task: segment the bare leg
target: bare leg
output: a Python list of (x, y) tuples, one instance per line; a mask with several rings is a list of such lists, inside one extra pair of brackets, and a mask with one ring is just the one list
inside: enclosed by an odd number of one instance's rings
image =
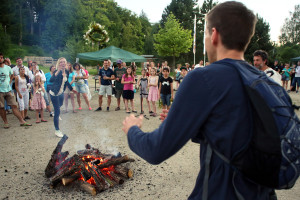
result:
[(108, 95), (107, 98), (108, 98), (107, 101), (107, 106), (110, 107), (111, 101), (111, 95)]
[(149, 113), (151, 110), (150, 103), (148, 99), (146, 99), (148, 107)]
[(132, 98), (130, 101), (132, 109), (132, 111), (136, 110), (134, 108), (134, 103)]
[(81, 107), (81, 102), (80, 97), (80, 93), (77, 93), (77, 102), (80, 109)]
[(3, 118), (4, 124), (8, 124), (8, 122), (6, 116), (6, 112), (4, 108), (0, 108), (0, 113), (2, 120)]
[(121, 97), (119, 98), (117, 98), (117, 107), (121, 108), (120, 107), (120, 103)]
[(25, 118), (24, 111), (23, 109), (21, 112), (20, 110), (21, 117), (24, 119)]
[(143, 110), (143, 97), (141, 97), (141, 113)]
[(14, 114), (18, 119), (21, 124), (22, 124), (26, 123), (22, 117), (21, 114), (18, 109), (16, 105), (10, 107), (12, 107), (12, 110)]
[(126, 99), (124, 99), (125, 103), (125, 106), (126, 112), (129, 112), (128, 105), (128, 100)]
[(44, 120), (44, 114), (43, 109), (40, 109), (41, 119), (42, 120)]
[(27, 116), (27, 109), (24, 109), (24, 114), (23, 117), (22, 115), (23, 119)]
[(36, 109), (36, 122), (40, 122), (39, 115), (40, 109)]
[(75, 110), (75, 106), (74, 93), (70, 93), (70, 97), (73, 110), (73, 112), (77, 112)]
[(152, 101), (153, 111), (155, 114), (156, 112), (156, 108), (155, 101)]
[(85, 101), (88, 106), (89, 109), (90, 107), (90, 101), (89, 103), (87, 95), (88, 94), (84, 93), (82, 94)]
[(64, 97), (65, 103), (64, 101), (65, 107), (65, 112), (67, 112), (68, 108), (68, 94), (66, 93), (65, 92)]
[(102, 105), (103, 99), (103, 95), (99, 95), (98, 104), (99, 102), (99, 107), (103, 106)]

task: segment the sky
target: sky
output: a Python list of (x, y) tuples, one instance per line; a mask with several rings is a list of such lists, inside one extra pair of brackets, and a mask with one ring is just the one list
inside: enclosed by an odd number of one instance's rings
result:
[[(284, 24), (285, 18), (290, 18), (290, 12), (294, 12), (295, 5), (300, 4), (300, 0), (238, 0), (243, 3), (250, 9), (264, 19), (270, 26), (270, 35), (272, 41), (278, 41), (278, 37), (280, 36), (281, 32), (280, 33), (281, 28)], [(130, 10), (140, 16), (142, 9), (146, 14), (150, 22), (154, 23), (160, 21), (163, 12), (166, 7), (170, 4), (172, 0), (115, 0), (120, 7), (126, 8)], [(199, 0), (201, 6), (203, 1), (204, 0)], [(225, 0), (220, 0), (217, 2), (225, 2)]]

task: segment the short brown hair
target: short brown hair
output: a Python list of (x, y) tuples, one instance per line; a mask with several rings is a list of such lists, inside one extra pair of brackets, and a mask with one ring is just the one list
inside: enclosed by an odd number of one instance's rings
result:
[(212, 33), (212, 28), (215, 28), (220, 34), (221, 39), (224, 46), (228, 49), (241, 51), (245, 51), (255, 30), (255, 26), (257, 21), (257, 19), (253, 12), (250, 10), (243, 4), (239, 2), (231, 1), (221, 3), (214, 7), (207, 15), (207, 27), (210, 34)]
[(253, 54), (253, 56), (260, 56), (262, 59), (262, 61), (266, 61), (265, 65), (266, 64), (268, 64), (268, 53), (266, 51), (262, 50), (256, 50)]

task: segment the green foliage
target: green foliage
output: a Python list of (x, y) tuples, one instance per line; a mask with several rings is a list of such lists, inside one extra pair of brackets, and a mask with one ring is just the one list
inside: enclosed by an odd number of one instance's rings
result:
[(175, 65), (175, 57), (178, 57), (181, 53), (185, 53), (189, 51), (192, 46), (192, 41), (191, 30), (186, 30), (182, 28), (178, 21), (172, 13), (168, 16), (166, 23), (164, 24), (164, 28), (161, 28), (158, 33), (154, 35), (155, 41), (156, 41), (154, 45), (154, 46), (160, 56), (172, 56), (173, 58), (173, 68)]
[(9, 49), (10, 42), (10, 38), (9, 35), (6, 34), (4, 29), (3, 28), (1, 24), (0, 25), (0, 52), (4, 53), (2, 54), (7, 54)]
[(289, 42), (284, 45), (277, 47), (277, 55), (276, 59), (280, 61), (278, 62), (289, 63), (291, 58), (298, 57), (300, 56), (300, 45), (289, 43), (291, 42)]
[(269, 53), (270, 56), (270, 53), (274, 48), (270, 40), (270, 34), (269, 36), (270, 28), (270, 27), (268, 23), (264, 21), (264, 19), (258, 16), (257, 15), (258, 20), (255, 28), (255, 32), (254, 35), (251, 40), (245, 53), (245, 59), (248, 61), (252, 61), (253, 59), (253, 53), (257, 50), (263, 50)]
[(286, 18), (285, 21), (285, 22), (281, 30), (282, 34), (281, 33), (280, 40), (281, 44), (286, 44), (290, 42), (291, 43), (296, 44), (300, 44), (300, 3), (299, 5), (295, 5), (295, 9), (293, 13), (291, 11), (290, 14), (290, 18)]

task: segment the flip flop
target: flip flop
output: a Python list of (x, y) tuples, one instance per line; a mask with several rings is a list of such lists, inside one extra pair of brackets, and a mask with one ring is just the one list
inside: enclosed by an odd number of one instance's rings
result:
[(27, 126), (25, 127), (29, 126), (31, 126), (33, 125), (26, 122), (22, 124), (19, 125), (22, 126)]
[(137, 111), (135, 110), (131, 111), (134, 113), (137, 113)]
[(41, 122), (49, 122), (46, 120), (41, 120)]
[(6, 129), (10, 128), (10, 125), (8, 124), (4, 124), (4, 129)]
[(40, 121), (36, 121), (36, 123), (40, 123)]

